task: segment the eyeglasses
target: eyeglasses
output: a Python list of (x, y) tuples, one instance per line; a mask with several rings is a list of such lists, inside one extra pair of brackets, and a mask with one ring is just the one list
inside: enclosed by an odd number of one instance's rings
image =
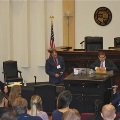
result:
[(102, 56), (97, 56), (100, 58), (105, 58), (107, 56), (100, 57)]

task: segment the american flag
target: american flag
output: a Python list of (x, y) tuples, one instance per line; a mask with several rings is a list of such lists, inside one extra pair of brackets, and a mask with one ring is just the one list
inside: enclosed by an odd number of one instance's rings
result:
[(53, 21), (51, 21), (51, 31), (50, 44), (50, 48), (55, 48), (54, 37), (53, 25)]

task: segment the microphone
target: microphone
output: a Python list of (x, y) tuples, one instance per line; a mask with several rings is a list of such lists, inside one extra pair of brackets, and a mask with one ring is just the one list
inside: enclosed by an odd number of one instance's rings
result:
[(86, 41), (82, 41), (82, 42), (79, 43), (82, 44)]
[(35, 86), (36, 84), (36, 76), (34, 76), (35, 80)]
[(89, 66), (89, 57), (87, 63), (87, 69)]
[(88, 57), (87, 63), (86, 66), (89, 67), (89, 65), (91, 57)]

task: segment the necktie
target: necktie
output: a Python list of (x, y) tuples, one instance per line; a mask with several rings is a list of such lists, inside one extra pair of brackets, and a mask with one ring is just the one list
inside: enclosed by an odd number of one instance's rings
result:
[(58, 64), (57, 59), (55, 57), (54, 61), (57, 66)]
[(103, 67), (103, 62), (101, 62), (100, 67)]

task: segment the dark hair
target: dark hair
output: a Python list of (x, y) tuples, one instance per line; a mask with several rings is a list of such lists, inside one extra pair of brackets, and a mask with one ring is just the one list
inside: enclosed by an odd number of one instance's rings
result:
[(66, 91), (61, 92), (58, 97), (57, 102), (57, 108), (59, 109), (63, 108), (68, 107), (70, 103), (72, 100), (72, 95), (70, 91), (66, 90)]
[(102, 55), (106, 56), (105, 53), (106, 52), (100, 51), (98, 55), (98, 56)]
[(15, 113), (11, 112), (6, 112), (4, 113), (3, 113), (0, 120), (17, 120), (17, 117)]

